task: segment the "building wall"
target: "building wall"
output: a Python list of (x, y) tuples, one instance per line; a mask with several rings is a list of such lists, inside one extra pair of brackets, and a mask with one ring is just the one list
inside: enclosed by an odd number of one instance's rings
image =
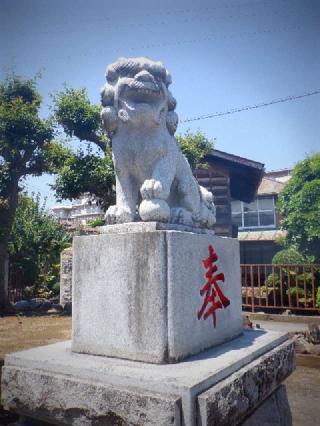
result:
[(240, 264), (271, 264), (273, 256), (282, 248), (273, 241), (240, 241)]
[(197, 170), (195, 175), (200, 185), (201, 185), (213, 193), (214, 197), (214, 201), (216, 208), (216, 220), (215, 231), (217, 235), (224, 236), (232, 236), (231, 204), (230, 187), (230, 178), (227, 170), (221, 168), (216, 166), (212, 167), (210, 166), (207, 168)]

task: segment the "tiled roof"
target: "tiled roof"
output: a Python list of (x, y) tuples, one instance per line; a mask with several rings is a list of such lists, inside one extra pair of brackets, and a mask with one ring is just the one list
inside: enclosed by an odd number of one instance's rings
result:
[(238, 240), (241, 241), (275, 241), (277, 238), (286, 236), (286, 231), (281, 230), (277, 229), (279, 230), (272, 230), (250, 231), (242, 231), (238, 233)]
[(285, 183), (281, 182), (278, 181), (273, 178), (270, 178), (266, 176), (264, 176), (258, 188), (257, 194), (259, 195), (263, 195), (278, 194), (282, 191), (285, 185)]

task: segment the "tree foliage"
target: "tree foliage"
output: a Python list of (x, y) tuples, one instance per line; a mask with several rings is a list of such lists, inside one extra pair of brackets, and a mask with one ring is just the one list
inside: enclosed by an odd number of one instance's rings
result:
[(56, 121), (63, 129), (66, 134), (71, 137), (75, 136), (81, 141), (87, 141), (92, 142), (98, 146), (104, 153), (109, 141), (104, 133), (100, 116), (101, 106), (93, 104), (89, 100), (87, 92), (85, 88), (77, 89), (66, 87), (63, 90), (52, 96), (53, 104), (53, 111)]
[(102, 157), (89, 152), (84, 153), (81, 149), (77, 154), (69, 157), (59, 171), (54, 187), (57, 196), (61, 199), (75, 199), (85, 192), (96, 195), (101, 201), (105, 208), (109, 205), (114, 202), (114, 192), (113, 188), (114, 182), (114, 173), (112, 159), (110, 154), (106, 152), (105, 156)]
[(278, 265), (287, 264), (302, 264), (306, 262), (306, 258), (294, 247), (289, 247), (281, 250), (277, 252), (274, 256), (272, 260), (272, 264), (280, 264)]
[(0, 82), (0, 307), (7, 302), (6, 285), (6, 264), (8, 256), (8, 241), (18, 202), (18, 194), (23, 188), (23, 178), (29, 175), (40, 175), (44, 172), (52, 172), (61, 165), (66, 152), (62, 145), (52, 141), (54, 131), (51, 120), (40, 118), (39, 113), (41, 97), (37, 90), (35, 79), (24, 79), (14, 75), (9, 75), (4, 81)]
[(296, 164), (292, 177), (280, 195), (278, 202), (278, 208), (283, 218), (281, 225), (288, 232), (287, 237), (288, 242), (296, 247), (303, 255), (311, 257), (315, 261), (320, 263), (320, 153), (317, 153)]
[[(111, 152), (108, 139), (104, 133), (100, 116), (101, 106), (92, 104), (89, 99), (85, 88), (77, 89), (65, 87), (64, 89), (53, 96), (53, 112), (56, 124), (62, 127), (65, 133), (69, 137), (77, 137), (80, 141), (84, 141), (87, 145), (86, 149), (82, 148), (68, 158), (58, 172), (56, 182), (53, 186), (58, 197), (62, 199), (74, 199), (87, 192), (95, 195), (102, 200), (102, 204), (105, 208), (114, 203), (115, 196), (114, 191), (115, 179)], [(90, 143), (99, 149), (95, 151), (90, 144)]]
[(33, 290), (32, 293), (36, 296), (40, 295), (51, 296), (55, 285), (59, 280), (59, 272), (60, 252), (70, 245), (71, 237), (55, 218), (48, 214), (44, 202), (41, 206), (39, 194), (33, 199), (24, 195), (20, 195), (8, 246), (10, 258), (9, 266), (10, 272), (14, 275), (20, 272), (23, 279), (24, 284)]
[(202, 131), (198, 130), (194, 133), (189, 130), (188, 129), (184, 135), (181, 134), (177, 135), (177, 141), (179, 145), (181, 150), (186, 157), (188, 161), (193, 172), (198, 168), (204, 165), (204, 159), (207, 154), (213, 149), (213, 140), (209, 140)]

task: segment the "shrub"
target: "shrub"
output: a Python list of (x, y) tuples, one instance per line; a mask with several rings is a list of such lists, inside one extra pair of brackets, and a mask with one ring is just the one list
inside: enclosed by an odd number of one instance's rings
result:
[(289, 247), (282, 250), (281, 250), (275, 254), (272, 260), (273, 265), (274, 264), (302, 264), (306, 262), (305, 258), (297, 249), (293, 247)]
[(87, 222), (88, 226), (93, 227), (101, 226), (105, 225), (105, 220), (101, 218), (97, 217), (99, 218), (96, 218)]
[(20, 196), (18, 205), (9, 243), (10, 263), (9, 265), (11, 274), (14, 274), (21, 270), (23, 274), (23, 285), (29, 287), (25, 289), (25, 295), (29, 297), (34, 297), (38, 296), (47, 298), (51, 297), (55, 294), (53, 288), (59, 280), (60, 264), (60, 252), (70, 245), (71, 237), (66, 231), (61, 224), (45, 210), (45, 204), (40, 205), (39, 195), (33, 199), (26, 196)]

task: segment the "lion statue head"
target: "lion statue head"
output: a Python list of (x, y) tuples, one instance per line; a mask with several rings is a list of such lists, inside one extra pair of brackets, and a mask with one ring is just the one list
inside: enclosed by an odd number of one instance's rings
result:
[(144, 126), (157, 126), (164, 123), (172, 136), (176, 130), (178, 122), (178, 117), (175, 111), (176, 101), (168, 89), (168, 87), (171, 83), (171, 76), (161, 62), (153, 61), (147, 58), (139, 57), (137, 58), (120, 58), (115, 62), (108, 66), (106, 73), (107, 82), (103, 87), (101, 91), (101, 101), (104, 108), (101, 113), (105, 128), (110, 138), (116, 133), (120, 123), (125, 123), (139, 126), (143, 123)]

